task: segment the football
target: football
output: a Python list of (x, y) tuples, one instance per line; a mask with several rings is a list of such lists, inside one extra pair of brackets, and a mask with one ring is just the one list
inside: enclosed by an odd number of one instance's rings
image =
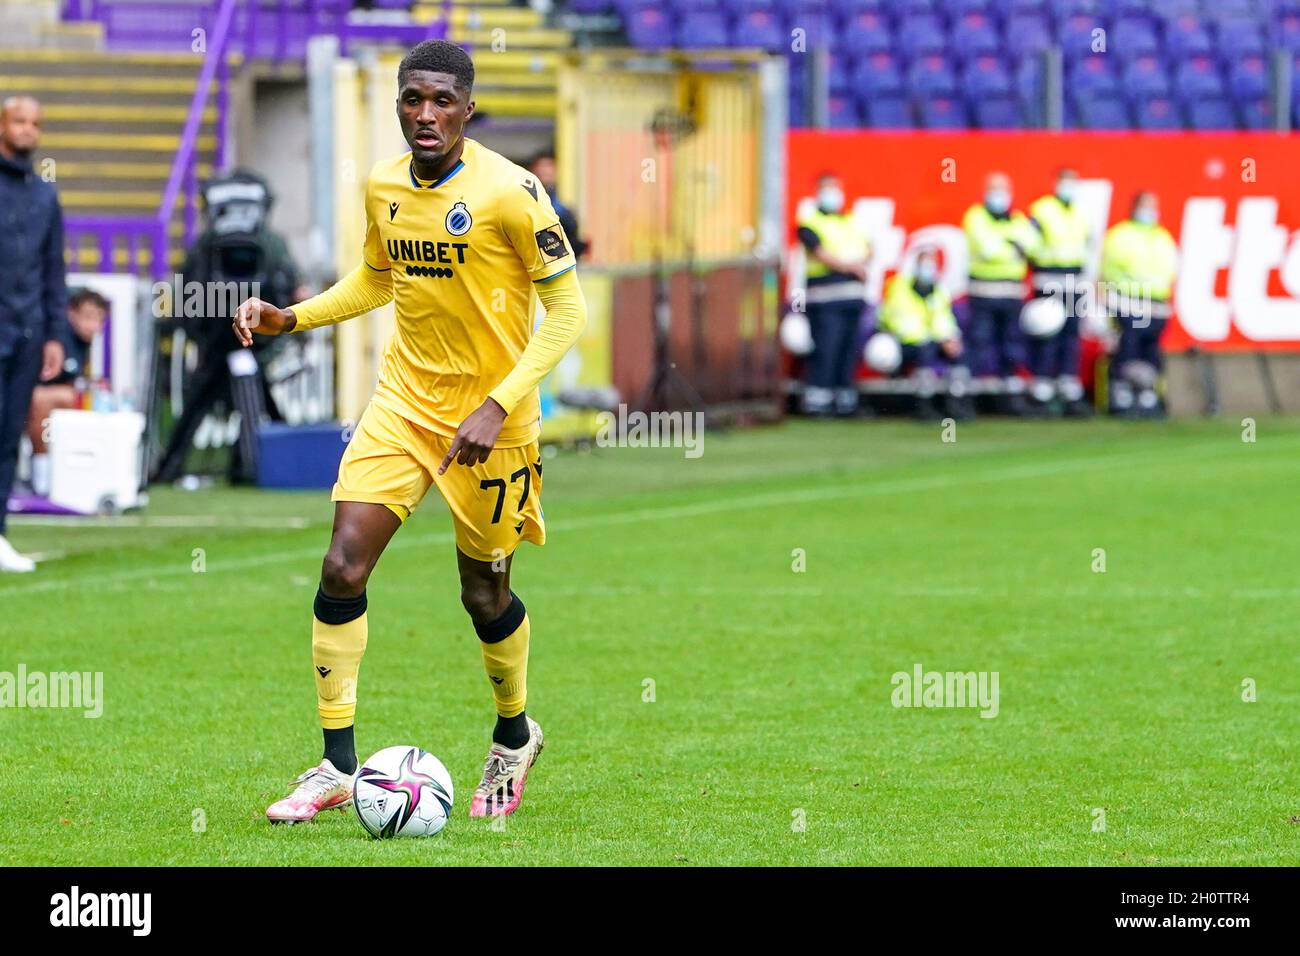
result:
[(447, 822), (454, 800), (452, 779), (442, 762), (433, 755), (415, 746), (391, 746), (378, 751), (363, 763), (356, 776), (353, 793), (357, 815), (364, 829), (374, 838), (433, 836), (441, 831)]

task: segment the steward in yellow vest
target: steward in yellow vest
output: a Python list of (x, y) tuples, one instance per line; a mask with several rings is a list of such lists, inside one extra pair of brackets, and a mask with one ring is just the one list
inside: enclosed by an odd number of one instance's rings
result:
[(1170, 232), (1159, 224), (1159, 205), (1155, 194), (1144, 190), (1135, 197), (1130, 218), (1111, 227), (1103, 243), (1102, 297), (1120, 332), (1112, 362), (1109, 383), (1110, 409), (1113, 415), (1161, 418), (1166, 412), (1161, 394), (1163, 366), (1160, 338), (1171, 312), (1170, 304), (1177, 270), (1178, 247)]
[(865, 306), (866, 270), (870, 250), (867, 237), (850, 215), (845, 214), (845, 196), (838, 178), (827, 173), (819, 178), (815, 208), (798, 218), (798, 237), (806, 252), (805, 302), (814, 342), (813, 354), (806, 360), (805, 387), (802, 402), (805, 413), (815, 416), (835, 415), (850, 416), (857, 412), (858, 394), (855, 378), (858, 354), (858, 335)]
[(1032, 284), (1035, 295), (1058, 297), (1065, 311), (1065, 321), (1059, 331), (1049, 336), (1027, 338), (1028, 367), (1034, 377), (1029, 391), (1036, 411), (1082, 417), (1092, 414), (1092, 407), (1085, 399), (1080, 374), (1080, 314), (1082, 303), (1086, 301), (1083, 275), (1088, 259), (1090, 228), (1086, 215), (1077, 202), (1078, 173), (1070, 167), (1059, 170), (1053, 193), (1040, 197), (1029, 208), (1030, 219), (1038, 234), (1038, 241), (1031, 254)]

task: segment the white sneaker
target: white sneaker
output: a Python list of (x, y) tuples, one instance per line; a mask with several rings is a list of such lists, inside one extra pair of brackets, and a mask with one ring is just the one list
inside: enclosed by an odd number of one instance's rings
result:
[(0, 572), (6, 572), (25, 573), (32, 572), (37, 568), (34, 560), (16, 551), (3, 535), (0, 535)]

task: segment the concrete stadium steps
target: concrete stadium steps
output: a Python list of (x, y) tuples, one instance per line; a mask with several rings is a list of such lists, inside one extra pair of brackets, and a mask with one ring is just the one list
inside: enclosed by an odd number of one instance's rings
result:
[(544, 15), (528, 7), (510, 5), (509, 0), (487, 3), (476, 0), (472, 2), (454, 2), (447, 11), (441, 3), (419, 2), (411, 8), (412, 18), (418, 23), (449, 18), (449, 39), (467, 45), (476, 57), (476, 100), (481, 111), (499, 116), (553, 119), (556, 109), (556, 69), (561, 53), (574, 45), (570, 31), (548, 27)]
[[(158, 209), (181, 137), (203, 58), (196, 54), (88, 51), (77, 49), (0, 49), (0, 91), (27, 93), (40, 99), (46, 111), (40, 158), (53, 159), (55, 180), (67, 216), (118, 216), (151, 217)], [(198, 180), (211, 176), (215, 162), (217, 113), (214, 87), (204, 114), (197, 145)], [(169, 259), (179, 262), (182, 255), (180, 201), (170, 229)], [(70, 252), (71, 267), (90, 267), (95, 256), (88, 248)], [(116, 267), (126, 267), (126, 250), (115, 252)]]

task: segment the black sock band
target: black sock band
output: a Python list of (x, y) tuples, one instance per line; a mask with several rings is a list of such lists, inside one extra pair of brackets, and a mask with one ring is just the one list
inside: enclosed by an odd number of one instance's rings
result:
[(328, 759), (341, 772), (350, 774), (356, 771), (357, 763), (354, 740), (354, 726), (349, 726), (344, 728), (334, 729), (324, 729), (324, 758)]
[(314, 613), (317, 619), (326, 624), (339, 625), (355, 620), (365, 613), (367, 608), (367, 598), (364, 590), (357, 597), (340, 598), (330, 597), (319, 586), (314, 603)]
[(481, 642), (490, 644), (500, 642), (515, 632), (522, 623), (526, 615), (525, 606), (518, 596), (511, 592), (511, 602), (507, 609), (497, 618), (486, 624), (475, 624), (475, 629)]

